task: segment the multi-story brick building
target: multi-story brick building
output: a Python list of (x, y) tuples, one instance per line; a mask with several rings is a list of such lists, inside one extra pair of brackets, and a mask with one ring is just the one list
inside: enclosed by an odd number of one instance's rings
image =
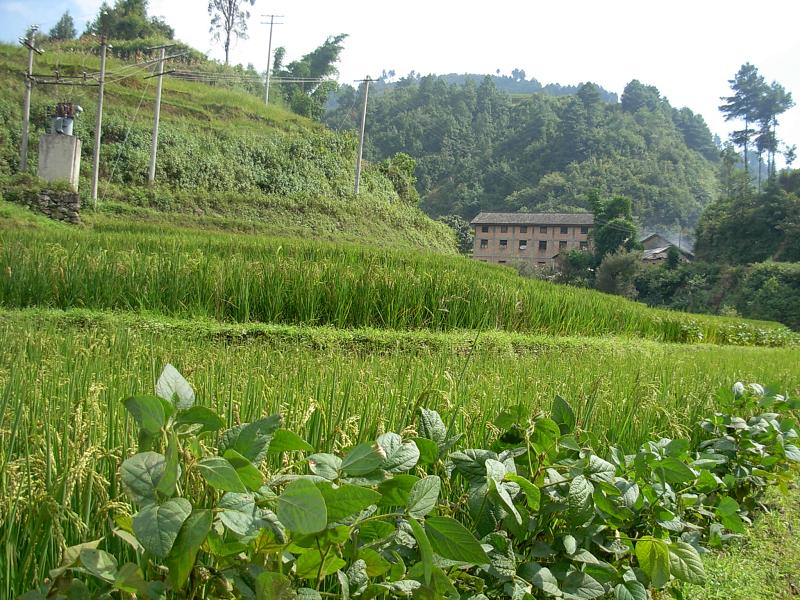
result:
[(475, 231), (473, 258), (484, 262), (499, 263), (509, 263), (517, 261), (525, 261), (538, 266), (547, 266), (552, 264), (556, 255), (576, 249), (589, 251), (590, 245), (589, 235), (593, 224), (593, 215), (588, 213), (565, 214), (561, 213), (487, 213), (481, 212), (470, 222)]

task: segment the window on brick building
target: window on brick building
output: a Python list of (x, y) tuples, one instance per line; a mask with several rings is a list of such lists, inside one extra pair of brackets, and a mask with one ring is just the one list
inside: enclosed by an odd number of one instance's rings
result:
[(563, 240), (562, 240), (560, 241), (559, 242), (559, 250), (562, 250), (567, 248), (567, 241)]
[(538, 246), (539, 251), (546, 251), (547, 249), (547, 241), (545, 240), (540, 240)]
[(505, 233), (508, 232), (508, 226), (506, 225), (501, 225), (500, 227), (500, 231), (501, 233)]
[(587, 250), (588, 250), (588, 242), (586, 241), (581, 241), (580, 244), (580, 250), (584, 251)]
[(488, 248), (488, 239), (480, 239), (480, 248)]
[(527, 248), (527, 240), (523, 239), (519, 240), (519, 249), (522, 250), (526, 250)]
[(525, 225), (521, 225), (519, 229), (519, 232), (522, 233), (527, 233), (527, 226)]
[(500, 249), (506, 249), (508, 245), (508, 240), (500, 240), (499, 243)]
[(561, 226), (560, 229), (560, 233), (563, 234), (567, 234), (568, 232), (568, 227), (566, 226)]
[(589, 230), (589, 227), (587, 226), (581, 226), (580, 231), (581, 234), (588, 234)]
[(547, 227), (545, 226), (540, 226), (540, 233), (547, 233)]

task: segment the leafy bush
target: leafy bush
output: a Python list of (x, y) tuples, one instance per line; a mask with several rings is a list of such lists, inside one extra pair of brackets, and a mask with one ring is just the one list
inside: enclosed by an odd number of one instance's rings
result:
[(455, 234), (459, 252), (464, 255), (471, 255), (474, 243), (474, 235), (471, 227), (467, 221), (458, 215), (447, 215), (436, 220), (443, 223), (452, 229)]
[[(800, 460), (797, 417), (800, 402), (740, 382), (720, 400), (726, 410), (702, 421), (693, 439), (662, 439), (647, 443), (633, 456), (611, 447), (606, 458), (597, 455), (569, 404), (557, 396), (549, 414), (531, 414), (521, 405), (505, 410), (494, 422), (500, 434), (491, 449), (457, 449), (461, 436), (450, 431), (437, 412), (420, 408), (412, 434), (383, 433), (372, 443), (358, 444), (340, 456), (320, 452), (281, 425), (277, 414), (225, 429), (225, 422), (210, 409), (197, 405), (191, 385), (169, 364), (156, 384), (156, 396), (132, 396), (123, 401), (139, 430), (139, 451), (121, 464), (121, 479), (135, 512), (118, 514), (114, 534), (129, 544), (137, 560), (120, 565), (96, 540), (66, 549), (61, 567), (50, 572), (51, 581), (21, 598), (106, 598), (117, 590), (144, 598), (322, 598), (322, 594), (341, 597), (494, 598), (559, 597), (591, 600), (611, 593), (617, 600), (647, 597), (648, 589), (661, 589), (673, 580), (702, 584), (705, 579), (701, 553), (744, 531), (767, 484), (788, 485)], [(277, 458), (278, 469), (266, 467), (268, 457)], [(89, 586), (75, 575), (92, 579)]]
[(598, 290), (608, 293), (619, 295), (632, 299), (639, 295), (634, 283), (636, 275), (641, 268), (641, 260), (640, 253), (636, 251), (631, 252), (620, 251), (605, 256), (597, 269), (596, 278), (596, 286)]
[(414, 175), (414, 171), (416, 167), (416, 160), (409, 155), (402, 152), (384, 160), (377, 165), (379, 171), (385, 175), (391, 182), (395, 190), (402, 201), (415, 206), (419, 203), (419, 194), (415, 188), (416, 180)]
[(796, 330), (800, 328), (800, 263), (779, 263), (768, 262), (754, 265), (746, 271), (736, 295), (736, 307), (744, 314), (759, 318), (772, 319), (783, 323)]

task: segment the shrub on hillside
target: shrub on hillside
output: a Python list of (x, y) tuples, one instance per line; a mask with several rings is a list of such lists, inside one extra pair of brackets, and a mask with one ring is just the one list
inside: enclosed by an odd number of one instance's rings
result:
[(778, 321), (796, 330), (800, 328), (800, 263), (780, 263), (766, 262), (754, 266), (748, 270), (736, 295), (736, 308), (746, 316), (761, 319)]
[(606, 256), (599, 265), (596, 276), (596, 288), (601, 291), (634, 299), (639, 295), (635, 285), (635, 276), (641, 268), (641, 257), (639, 252), (631, 252), (621, 251)]

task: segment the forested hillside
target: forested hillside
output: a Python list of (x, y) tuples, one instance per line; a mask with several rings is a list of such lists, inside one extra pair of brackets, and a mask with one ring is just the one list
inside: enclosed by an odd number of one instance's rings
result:
[[(488, 76), (478, 85), (469, 77), (461, 85), (436, 76), (404, 78), (383, 93), (371, 96), (368, 109), (367, 156), (376, 161), (401, 151), (417, 158), (417, 179), (423, 207), (430, 215), (457, 214), (469, 219), (481, 210), (510, 211), (576, 211), (589, 209), (589, 194), (594, 189), (604, 195), (623, 194), (633, 199), (634, 213), (646, 226), (693, 226), (705, 206), (715, 197), (718, 149), (702, 117), (687, 108), (674, 109), (656, 88), (630, 81), (619, 103), (607, 101), (607, 94), (592, 82), (581, 85), (575, 95), (557, 97), (542, 93), (513, 96), (497, 88), (494, 78)], [(360, 101), (354, 89), (345, 86), (340, 90), (336, 107), (326, 115), (326, 123), (337, 130), (355, 127)]]

